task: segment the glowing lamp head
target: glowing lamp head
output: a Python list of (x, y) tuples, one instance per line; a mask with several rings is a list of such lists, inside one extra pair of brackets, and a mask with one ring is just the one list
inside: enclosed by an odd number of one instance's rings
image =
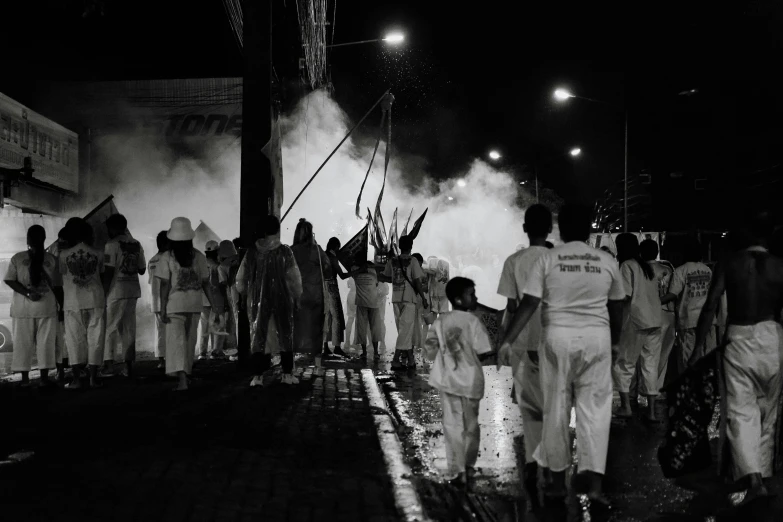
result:
[(494, 150), (493, 150), (489, 152), (489, 158), (495, 161), (499, 160), (502, 156), (501, 155), (498, 151)]
[(401, 44), (404, 40), (404, 35), (401, 33), (389, 33), (383, 39), (384, 42), (391, 44)]
[(564, 89), (558, 89), (554, 91), (554, 95), (555, 99), (559, 101), (565, 101), (571, 98), (575, 96), (568, 91)]
[(462, 188), (466, 187), (467, 183), (464, 179), (461, 179), (457, 181), (457, 185), (461, 188)]
[(572, 157), (576, 157), (580, 155), (582, 151), (581, 150), (579, 147), (571, 149), (570, 154)]
[(449, 201), (453, 201), (454, 198), (450, 196), (448, 198)]

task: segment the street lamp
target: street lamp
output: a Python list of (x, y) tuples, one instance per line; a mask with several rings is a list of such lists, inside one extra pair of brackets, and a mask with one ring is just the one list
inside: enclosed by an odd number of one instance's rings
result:
[(467, 183), (464, 179), (460, 179), (459, 181), (458, 179), (457, 185), (462, 188), (466, 187)]
[(375, 39), (366, 40), (351, 42), (329, 45), (327, 45), (326, 48), (331, 48), (355, 45), (369, 43), (381, 42), (382, 41), (392, 45), (401, 44), (404, 40), (404, 34), (400, 33), (390, 33), (385, 36), (386, 37)]
[(502, 156), (501, 155), (498, 151), (494, 150), (491, 150), (488, 155), (491, 160), (495, 161), (499, 160)]
[(571, 149), (571, 151), (569, 152), (572, 157), (576, 157), (580, 155), (582, 151), (581, 152), (581, 148), (576, 147), (576, 148)]
[[(625, 151), (624, 156), (624, 201), (623, 206), (624, 210), (623, 231), (628, 233), (628, 112), (625, 108), (625, 128), (624, 147)], [(578, 98), (593, 102), (609, 105), (613, 105), (602, 101), (575, 95), (564, 89), (559, 88), (554, 91), (554, 97), (559, 101), (564, 102), (571, 98)]]

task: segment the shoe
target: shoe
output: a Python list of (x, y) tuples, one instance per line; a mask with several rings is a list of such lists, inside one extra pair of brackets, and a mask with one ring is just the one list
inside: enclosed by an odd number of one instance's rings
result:
[(394, 371), (401, 371), (407, 368), (406, 367), (400, 360), (393, 360), (391, 364), (391, 369)]
[(202, 354), (198, 356), (197, 360), (199, 361), (203, 361), (207, 360), (207, 356), (206, 354)]
[(261, 376), (254, 376), (250, 383), (250, 387), (263, 387), (263, 377)]
[(298, 378), (291, 374), (283, 374), (281, 382), (284, 384), (291, 385), (299, 384), (299, 382), (300, 382)]
[(452, 478), (446, 480), (446, 484), (460, 490), (465, 490), (467, 487), (467, 483), (465, 473), (459, 473), (456, 477)]
[(366, 360), (368, 356), (366, 351), (362, 351), (362, 352), (359, 357), (360, 359), (365, 360)]
[(339, 356), (343, 357), (347, 357), (347, 356), (344, 352), (341, 347), (337, 346), (333, 351), (333, 354)]
[(100, 370), (99, 375), (100, 378), (111, 378), (115, 376), (115, 374), (111, 371), (104, 368)]
[(221, 352), (213, 352), (210, 356), (211, 359), (216, 360), (226, 360), (227, 358), (226, 354), (224, 352), (220, 351)]
[(237, 362), (239, 360), (239, 356), (237, 355), (232, 355), (229, 357), (229, 361), (233, 362)]

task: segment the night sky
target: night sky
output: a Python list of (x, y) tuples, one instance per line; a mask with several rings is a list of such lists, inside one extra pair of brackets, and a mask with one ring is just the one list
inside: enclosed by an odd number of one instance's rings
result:
[[(356, 119), (390, 86), (395, 95), (394, 120), (395, 144), (409, 152), (424, 157), (432, 174), (440, 178), (457, 174), (471, 159), (497, 147), (510, 167), (537, 163), (542, 182), (568, 199), (581, 199), (590, 203), (623, 175), (623, 108), (630, 110), (630, 176), (645, 168), (652, 172), (654, 202), (681, 222), (697, 224), (720, 217), (726, 204), (755, 197), (752, 186), (765, 176), (781, 177), (773, 167), (782, 162), (781, 81), (783, 10), (779, 2), (720, 3), (701, 1), (641, 3), (552, 2), (546, 7), (518, 2), (455, 3), (411, 1), (342, 1), (338, 1), (334, 43), (377, 38), (394, 27), (406, 32), (407, 43), (398, 50), (374, 44), (335, 49), (331, 54), (335, 98)], [(12, 18), (18, 21), (3, 38), (4, 70), (0, 90), (33, 108), (46, 79), (98, 80), (109, 79), (242, 76), (242, 60), (221, 1), (104, 1), (104, 15), (82, 17), (85, 1), (37, 2)], [(274, 0), (274, 66), (286, 85), (297, 84), (298, 38), (294, 0)], [(553, 101), (552, 92), (558, 85), (618, 107), (571, 99), (565, 105)], [(693, 192), (692, 179), (708, 177), (708, 191)], [(582, 148), (584, 155), (575, 162), (564, 155), (575, 144)], [(763, 190), (765, 196), (782, 192), (776, 183)], [(686, 181), (669, 178), (673, 171), (684, 172)], [(677, 96), (686, 89), (699, 89), (695, 96)], [(291, 104), (297, 93), (292, 88), (285, 101)]]

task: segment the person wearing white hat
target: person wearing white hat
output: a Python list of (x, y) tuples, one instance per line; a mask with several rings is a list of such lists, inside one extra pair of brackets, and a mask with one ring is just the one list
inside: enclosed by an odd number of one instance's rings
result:
[(200, 319), (199, 354), (199, 360), (207, 359), (208, 347), (211, 341), (211, 348), (210, 359), (225, 359), (226, 355), (223, 351), (223, 346), (227, 335), (225, 328), (227, 320), (225, 286), (221, 287), (219, 277), (219, 263), (218, 259), (219, 242), (211, 240), (206, 243), (205, 253), (209, 275), (209, 284), (212, 294), (212, 303), (210, 307), (204, 307)]
[(202, 311), (202, 295), (206, 295), (208, 300), (212, 303), (211, 289), (209, 283), (209, 272), (205, 256), (194, 248), (192, 243), (195, 233), (189, 219), (182, 217), (173, 219), (167, 235), (171, 248), (161, 256), (156, 276), (161, 279), (160, 292), (161, 320), (166, 326), (166, 374), (177, 376), (179, 381), (176, 391), (188, 390), (188, 376), (191, 372), (195, 353), (199, 317)]
[[(109, 290), (106, 296), (106, 330), (104, 354), (104, 370), (100, 376), (107, 377), (112, 376), (111, 366), (118, 354), (126, 366), (121, 375), (132, 377), (132, 365), (136, 357), (136, 304), (141, 295), (139, 276), (145, 274), (147, 268), (143, 249), (140, 243), (127, 234), (127, 220), (122, 214), (113, 214), (106, 222), (109, 239), (104, 249), (105, 280), (110, 281)], [(119, 344), (121, 353), (115, 353)]]

